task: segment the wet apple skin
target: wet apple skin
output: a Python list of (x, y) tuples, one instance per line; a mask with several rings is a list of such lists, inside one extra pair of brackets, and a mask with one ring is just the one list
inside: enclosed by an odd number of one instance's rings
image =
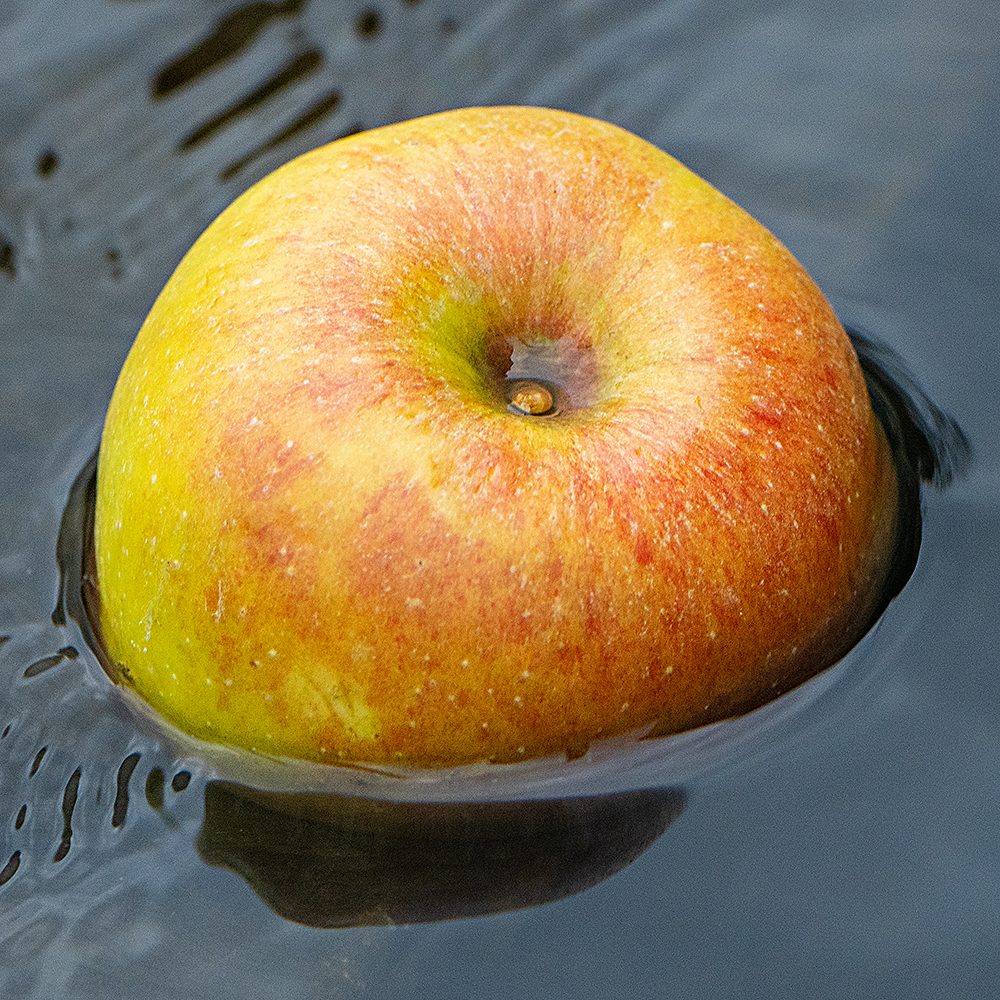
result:
[[(350, 137), (294, 160), (249, 190), (218, 218), (182, 261), (142, 327), (114, 393), (101, 445), (95, 539), (104, 640), (138, 694), (169, 721), (201, 738), (304, 759), (441, 766), (582, 752), (591, 741), (652, 724), (659, 734), (675, 732), (754, 708), (840, 658), (870, 618), (893, 551), (897, 501), (895, 469), (849, 340), (821, 293), (784, 247), (750, 216), (666, 154), (611, 125), (542, 109), (467, 109)], [(560, 344), (576, 404), (552, 419), (511, 415), (498, 397), (494, 368), (508, 338)]]

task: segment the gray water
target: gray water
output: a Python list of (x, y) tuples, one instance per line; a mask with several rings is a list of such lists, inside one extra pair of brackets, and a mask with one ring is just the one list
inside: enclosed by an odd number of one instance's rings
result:
[[(1000, 972), (1000, 654), (998, 650), (998, 274), (997, 97), (1000, 90), (1000, 17), (992, 3), (801, 3), (401, 2), (160, 0), (7, 0), (0, 15), (0, 630), (0, 884), (0, 995), (20, 998), (503, 997), (990, 997)], [(278, 917), (244, 879), (198, 854), (212, 769), (135, 722), (107, 686), (75, 625), (53, 626), (58, 525), (71, 484), (95, 445), (119, 367), (155, 294), (199, 231), (239, 192), (285, 159), (346, 132), (461, 104), (544, 103), (621, 123), (673, 153), (759, 217), (802, 261), (846, 321), (865, 327), (898, 352), (934, 401), (957, 418), (976, 449), (972, 473), (945, 492), (926, 493), (923, 547), (915, 575), (872, 635), (805, 700), (705, 766), (683, 772), (683, 811), (632, 865), (585, 891), (533, 909), (443, 923), (321, 931)], [(665, 766), (661, 784), (677, 785), (678, 770)], [(124, 762), (134, 761), (124, 805)]]

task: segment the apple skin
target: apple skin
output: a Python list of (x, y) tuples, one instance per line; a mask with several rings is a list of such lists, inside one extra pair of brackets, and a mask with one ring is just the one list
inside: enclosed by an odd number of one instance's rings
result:
[[(439, 766), (585, 752), (591, 741), (647, 727), (660, 736), (750, 711), (838, 660), (869, 625), (893, 551), (897, 514), (897, 474), (852, 347), (829, 304), (790, 253), (748, 214), (665, 153), (616, 126), (535, 107), (451, 111), (349, 137), (294, 159), (234, 201), (195, 243), (156, 301), (125, 363), (111, 403), (101, 443), (95, 529), (101, 631), (114, 675), (169, 721), (198, 738), (305, 760)], [(546, 379), (562, 393), (555, 417), (511, 413), (504, 392), (506, 374)]]

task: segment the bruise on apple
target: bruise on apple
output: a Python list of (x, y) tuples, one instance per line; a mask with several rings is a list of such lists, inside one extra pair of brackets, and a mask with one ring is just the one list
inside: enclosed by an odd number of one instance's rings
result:
[[(443, 766), (584, 751), (591, 740), (639, 729), (661, 736), (749, 710), (837, 660), (867, 624), (891, 556), (897, 504), (895, 470), (852, 348), (828, 304), (788, 251), (738, 207), (661, 151), (611, 125), (541, 109), (467, 109), (347, 138), (291, 162), (241, 197), (208, 229), (178, 268), (144, 324), (115, 391), (102, 441), (95, 534), (103, 632), (113, 661), (127, 664), (136, 691), (166, 718), (196, 736), (302, 759)], [(543, 396), (511, 413), (513, 384), (535, 383), (554, 398), (546, 409)]]

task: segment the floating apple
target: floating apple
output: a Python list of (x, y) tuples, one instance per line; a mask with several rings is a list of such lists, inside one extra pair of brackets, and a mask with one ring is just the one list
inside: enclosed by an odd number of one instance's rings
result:
[(854, 352), (827, 301), (785, 248), (740, 208), (668, 155), (618, 127), (570, 114), (534, 108), (486, 108), (443, 113), (345, 138), (287, 163), (235, 201), (201, 236), (170, 279), (137, 337), (113, 396), (101, 444), (95, 530), (100, 622), (113, 674), (173, 724), (200, 738), (301, 759), (439, 766), (583, 752), (592, 740), (641, 729), (664, 735), (751, 710), (842, 657), (870, 622), (892, 554), (898, 510), (895, 469)]

